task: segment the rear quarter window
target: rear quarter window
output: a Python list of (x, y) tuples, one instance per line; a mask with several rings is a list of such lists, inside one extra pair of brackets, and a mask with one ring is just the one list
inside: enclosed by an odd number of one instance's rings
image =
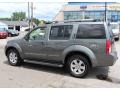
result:
[(77, 39), (105, 39), (106, 37), (104, 24), (80, 24), (78, 28), (78, 30), (76, 36)]

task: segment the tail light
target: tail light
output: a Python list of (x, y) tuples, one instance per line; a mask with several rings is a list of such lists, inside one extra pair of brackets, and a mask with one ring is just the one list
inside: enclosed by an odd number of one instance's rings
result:
[(110, 40), (106, 40), (106, 54), (110, 54), (111, 52), (112, 44)]

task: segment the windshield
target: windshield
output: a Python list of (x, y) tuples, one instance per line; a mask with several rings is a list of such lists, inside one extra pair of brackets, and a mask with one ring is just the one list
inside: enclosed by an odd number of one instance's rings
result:
[(111, 24), (111, 28), (114, 29), (119, 29), (119, 24)]

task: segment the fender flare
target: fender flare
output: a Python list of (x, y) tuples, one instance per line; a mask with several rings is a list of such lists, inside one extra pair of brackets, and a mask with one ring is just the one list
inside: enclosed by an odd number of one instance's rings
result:
[(17, 50), (21, 58), (23, 59), (23, 53), (21, 47), (16, 43), (8, 43), (6, 47), (5, 48), (5, 54), (7, 54), (7, 50), (11, 48), (13, 48)]
[(98, 62), (97, 62), (95, 54), (92, 52), (93, 51), (88, 48), (84, 46), (78, 45), (73, 45), (69, 47), (64, 50), (62, 54), (64, 57), (63, 58), (64, 62), (66, 57), (69, 53), (74, 52), (79, 52), (84, 54), (88, 56), (90, 60), (93, 67), (97, 65)]

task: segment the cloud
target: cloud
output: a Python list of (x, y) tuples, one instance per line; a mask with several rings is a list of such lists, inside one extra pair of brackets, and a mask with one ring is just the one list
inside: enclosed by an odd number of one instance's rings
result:
[[(37, 2), (33, 3), (34, 9), (34, 17), (36, 18), (48, 20), (52, 20), (52, 19), (59, 11), (62, 7), (62, 6), (66, 4), (67, 3), (60, 3), (62, 2), (56, 3), (50, 3), (52, 2), (48, 3), (44, 3)], [(0, 17), (10, 17), (13, 11), (14, 12), (19, 11), (17, 12), (21, 11), (26, 12), (27, 16), (28, 15), (27, 10), (28, 12), (28, 3), (27, 2), (23, 3), (22, 2), (20, 3), (16, 2), (18, 3), (0, 3)]]

